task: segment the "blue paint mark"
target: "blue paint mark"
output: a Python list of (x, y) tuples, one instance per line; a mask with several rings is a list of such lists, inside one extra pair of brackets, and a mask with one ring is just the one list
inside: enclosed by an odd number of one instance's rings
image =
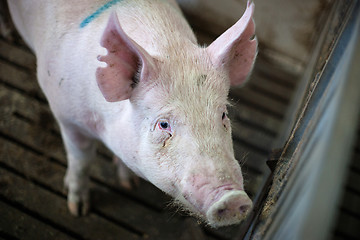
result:
[(99, 8), (93, 13), (83, 20), (80, 24), (80, 28), (84, 28), (86, 26), (92, 21), (95, 19), (102, 13), (106, 10), (110, 8), (112, 6), (122, 1), (123, 0), (113, 0), (105, 4)]

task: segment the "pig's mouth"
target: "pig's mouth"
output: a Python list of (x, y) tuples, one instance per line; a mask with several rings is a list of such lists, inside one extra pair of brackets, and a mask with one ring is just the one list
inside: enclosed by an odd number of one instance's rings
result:
[(226, 184), (211, 190), (208, 194), (204, 194), (202, 201), (192, 200), (186, 197), (186, 205), (201, 218), (206, 220), (209, 225), (216, 228), (217, 227), (225, 226), (239, 223), (246, 218), (252, 208), (252, 202), (246, 193), (242, 190), (234, 188), (232, 184)]

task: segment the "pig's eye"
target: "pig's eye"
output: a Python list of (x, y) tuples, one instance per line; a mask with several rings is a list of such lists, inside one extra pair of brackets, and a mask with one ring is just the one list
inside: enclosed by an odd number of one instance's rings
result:
[(159, 124), (162, 129), (167, 129), (169, 126), (170, 125), (166, 122), (160, 122)]
[(224, 127), (226, 131), (229, 129), (230, 123), (228, 117), (227, 118), (227, 114), (228, 113), (224, 112), (222, 114), (222, 122)]
[(158, 124), (159, 129), (169, 132), (171, 132), (171, 128), (170, 123), (166, 120), (159, 120), (157, 126)]

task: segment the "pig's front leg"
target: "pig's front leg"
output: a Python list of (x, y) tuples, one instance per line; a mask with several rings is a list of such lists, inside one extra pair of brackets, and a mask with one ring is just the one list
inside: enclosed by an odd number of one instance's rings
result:
[(139, 185), (140, 181), (139, 177), (134, 174), (122, 161), (122, 160), (115, 156), (114, 155), (113, 160), (117, 167), (117, 173), (119, 180), (120, 185), (124, 188), (128, 190), (134, 189), (133, 188), (135, 184), (135, 187)]
[(89, 190), (89, 173), (91, 162), (94, 160), (96, 147), (95, 141), (81, 133), (76, 127), (60, 124), (61, 131), (67, 154), (68, 166), (64, 183), (68, 190), (68, 207), (71, 214), (76, 216), (85, 215), (88, 213), (90, 207)]

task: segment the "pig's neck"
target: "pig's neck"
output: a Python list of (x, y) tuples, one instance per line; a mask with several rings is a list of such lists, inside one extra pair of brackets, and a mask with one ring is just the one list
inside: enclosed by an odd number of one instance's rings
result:
[(124, 1), (123, 5), (115, 6), (116, 11), (121, 25), (126, 33), (138, 44), (144, 48), (148, 53), (154, 57), (166, 57), (166, 55), (171, 54), (172, 50), (182, 48), (184, 47), (184, 42), (191, 42), (196, 45), (197, 41), (196, 38), (190, 27), (186, 21), (177, 5), (171, 1), (139, 1)]

